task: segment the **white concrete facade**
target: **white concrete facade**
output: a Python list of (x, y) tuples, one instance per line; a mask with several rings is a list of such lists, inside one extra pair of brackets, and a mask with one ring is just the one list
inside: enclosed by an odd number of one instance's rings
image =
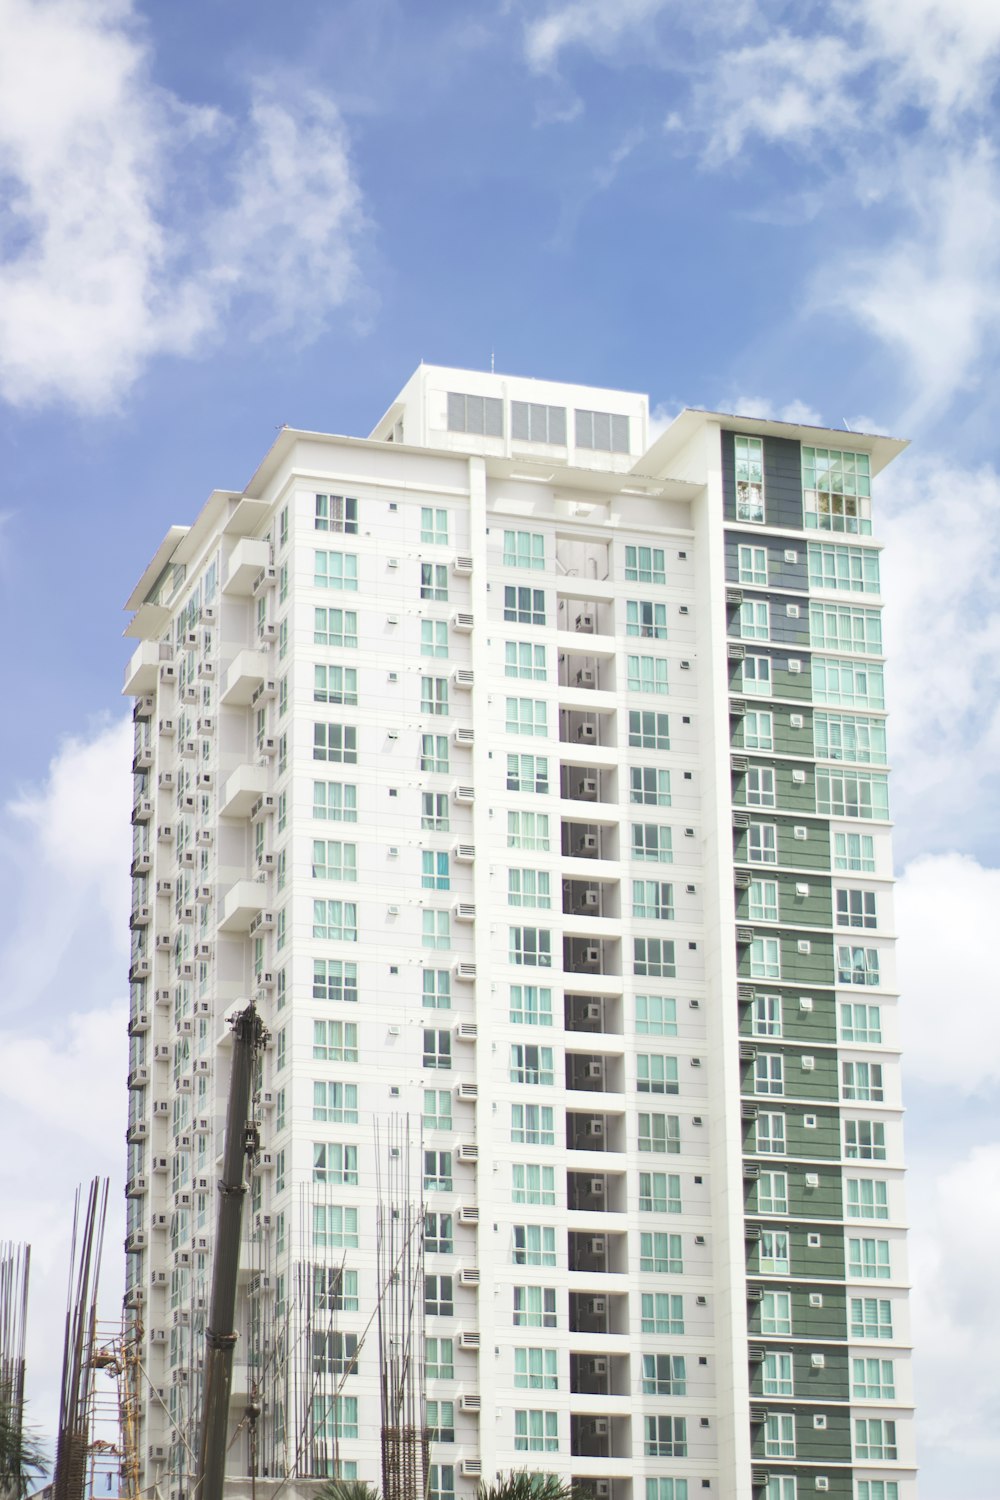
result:
[[(431, 1443), (433, 1500), (473, 1495), (478, 1475), (522, 1467), (575, 1479), (594, 1500), (798, 1500), (817, 1491), (859, 1500), (913, 1500), (913, 1479), (889, 822), (848, 806), (868, 769), (821, 815), (819, 780), (850, 757), (787, 749), (776, 721), (812, 720), (818, 701), (792, 681), (826, 646), (779, 647), (777, 620), (809, 623), (811, 605), (879, 610), (879, 594), (739, 581), (731, 561), (748, 536), (803, 574), (810, 542), (877, 550), (875, 542), (773, 518), (768, 486), (799, 446), (866, 454), (874, 473), (899, 449), (891, 440), (687, 411), (650, 447), (645, 396), (421, 366), (367, 440), (283, 430), (245, 492), (215, 492), (192, 527), (171, 530), (128, 601), (137, 644), (124, 689), (137, 697), (127, 1302), (143, 1323), (145, 1389), (139, 1450), (145, 1481), (176, 1500), (188, 1492), (228, 1068), (227, 1017), (255, 998), (271, 1034), (258, 1101), (263, 1151), (247, 1204), (233, 1433), (254, 1389), (262, 1398), (257, 1475), (307, 1495), (324, 1471), (379, 1481), (379, 1410), (375, 1308), (376, 1121), (409, 1115), (426, 1209), (449, 1250), (428, 1242), (425, 1338), (437, 1341), (425, 1387), (444, 1440)], [(732, 678), (743, 601), (765, 605), (768, 696)], [(733, 512), (733, 434), (764, 444), (763, 521)], [(775, 742), (754, 759), (772, 773), (772, 802), (747, 800), (743, 717), (759, 708), (775, 716)], [(749, 807), (771, 807), (789, 847), (761, 873), (740, 849)], [(859, 935), (827, 915), (845, 885), (878, 917)], [(781, 885), (781, 909), (748, 919), (739, 904), (760, 873)], [(780, 942), (779, 973), (748, 978), (748, 944)], [(244, 1428), (229, 1450), (234, 1494), (243, 1491), (252, 1461)], [(779, 1053), (781, 1091), (754, 1093), (757, 1057)], [(315, 1266), (349, 1274), (335, 1309), (315, 1291)], [(872, 1180), (872, 1216), (849, 1217), (846, 1180)], [(774, 1167), (786, 1174), (787, 1203), (761, 1204), (759, 1177)], [(355, 1371), (338, 1374), (329, 1336), (361, 1339)], [(835, 834), (872, 840), (854, 866), (835, 863)], [(764, 1151), (759, 1115), (780, 1111), (782, 1152)], [(755, 1260), (770, 1233), (786, 1235), (784, 1270)], [(783, 1023), (761, 1032), (756, 995), (774, 992)], [(762, 1371), (789, 1355), (789, 1387), (761, 1389)], [(851, 960), (849, 988), (837, 979), (847, 939), (879, 957)], [(760, 1326), (787, 1291), (790, 1326)], [(880, 1012), (836, 1029), (855, 999)], [(851, 640), (834, 658), (874, 670)], [(881, 709), (832, 713), (881, 723)], [(856, 723), (822, 731), (861, 741)]]

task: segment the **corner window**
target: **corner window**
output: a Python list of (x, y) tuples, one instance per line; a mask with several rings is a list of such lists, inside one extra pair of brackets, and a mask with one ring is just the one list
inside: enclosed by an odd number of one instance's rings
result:
[(765, 518), (764, 503), (763, 440), (755, 437), (736, 435), (734, 440), (736, 502), (736, 516), (738, 520), (763, 523)]

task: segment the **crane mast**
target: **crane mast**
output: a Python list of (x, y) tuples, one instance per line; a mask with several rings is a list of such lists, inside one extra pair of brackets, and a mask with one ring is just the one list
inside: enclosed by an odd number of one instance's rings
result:
[(235, 1321), (240, 1242), (245, 1191), (245, 1162), (259, 1150), (259, 1133), (249, 1113), (258, 1056), (266, 1041), (266, 1030), (252, 1003), (232, 1020), (233, 1048), (222, 1172), (220, 1183), (210, 1308), (206, 1331), (205, 1367), (198, 1467), (193, 1500), (222, 1500), (234, 1350), (237, 1339)]

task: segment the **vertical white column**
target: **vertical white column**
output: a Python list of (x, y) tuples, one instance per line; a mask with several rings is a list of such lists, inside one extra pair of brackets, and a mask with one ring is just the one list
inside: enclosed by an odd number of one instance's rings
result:
[(728, 1500), (751, 1500), (751, 1464), (739, 1060), (727, 643), (725, 623), (725, 571), (720, 427), (712, 422), (702, 431), (705, 489), (691, 507), (695, 531), (696, 620), (699, 657), (704, 845), (706, 875), (705, 936), (706, 1029), (709, 1048), (709, 1107), (714, 1321), (716, 1337), (715, 1376), (718, 1404), (718, 1492)]

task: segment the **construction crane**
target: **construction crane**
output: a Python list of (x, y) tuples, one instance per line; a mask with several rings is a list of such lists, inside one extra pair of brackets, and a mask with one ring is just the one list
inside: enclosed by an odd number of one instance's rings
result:
[(235, 1320), (243, 1204), (246, 1193), (245, 1162), (256, 1158), (260, 1145), (258, 1128), (251, 1115), (251, 1099), (259, 1057), (268, 1036), (253, 1003), (232, 1019), (233, 1045), (223, 1161), (214, 1251), (211, 1298), (206, 1333), (205, 1365), (198, 1465), (193, 1500), (223, 1500), (223, 1491), (234, 1349), (237, 1339)]

